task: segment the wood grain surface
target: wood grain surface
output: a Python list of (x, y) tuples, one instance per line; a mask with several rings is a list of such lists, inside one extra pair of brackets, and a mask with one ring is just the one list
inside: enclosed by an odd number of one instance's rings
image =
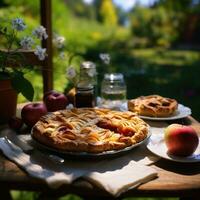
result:
[[(179, 163), (163, 159), (161, 159), (152, 165), (151, 166), (157, 170), (159, 177), (147, 183), (143, 184), (136, 188), (132, 189), (125, 193), (120, 197), (142, 196), (144, 197), (148, 196), (159, 197), (159, 196), (166, 197), (184, 197), (190, 199), (197, 199), (200, 195), (200, 163)], [(108, 193), (98, 188), (86, 181), (82, 179), (78, 179), (72, 184), (64, 185), (60, 188), (56, 190), (51, 189), (41, 180), (33, 178), (28, 175), (16, 165), (8, 160), (1, 152), (0, 155), (0, 187), (6, 189), (28, 190), (35, 191), (41, 191), (46, 192), (49, 194), (57, 194), (62, 195), (70, 193), (74, 193), (81, 196), (86, 197), (91, 197), (96, 198), (107, 199), (105, 198), (114, 199)], [(180, 121), (175, 122), (193, 126), (197, 131), (200, 134), (200, 126), (199, 122), (192, 118), (191, 116)], [(173, 123), (176, 121), (172, 121), (167, 123)]]

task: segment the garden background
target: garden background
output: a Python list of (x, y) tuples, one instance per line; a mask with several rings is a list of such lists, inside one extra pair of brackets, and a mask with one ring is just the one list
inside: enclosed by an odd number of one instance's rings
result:
[[(144, 7), (143, 1), (135, 1), (134, 7), (124, 10), (115, 3), (120, 1), (104, 0), (95, 0), (90, 3), (80, 0), (52, 0), (53, 33), (66, 37), (64, 50), (77, 55), (72, 64), (78, 69), (81, 61), (88, 60), (96, 62), (98, 71), (98, 81), (100, 83), (105, 72), (121, 72), (124, 74), (128, 90), (127, 98), (133, 98), (141, 95), (158, 94), (176, 99), (181, 103), (191, 108), (193, 117), (200, 120), (200, 83), (199, 79), (200, 73), (200, 0), (148, 0)], [(18, 17), (23, 18), (28, 26), (26, 32), (22, 33), (21, 37), (32, 29), (40, 24), (39, 7), (39, 0), (0, 0), (0, 19), (10, 19)], [(72, 86), (66, 76), (65, 72), (68, 65), (68, 56), (64, 59), (60, 59), (57, 49), (54, 49), (54, 89), (62, 92), (67, 91)], [(42, 96), (42, 81), (41, 70), (36, 67), (34, 71), (25, 75), (33, 84), (35, 92), (34, 100), (41, 100)], [(111, 56), (111, 64), (107, 66), (101, 65), (99, 57), (99, 53), (109, 53)], [(35, 194), (14, 192), (15, 199), (30, 199), (34, 198)], [(20, 95), (17, 102), (23, 102), (26, 100)], [(66, 199), (79, 199), (74, 196), (70, 196)], [(130, 1), (123, 0), (124, 4)]]

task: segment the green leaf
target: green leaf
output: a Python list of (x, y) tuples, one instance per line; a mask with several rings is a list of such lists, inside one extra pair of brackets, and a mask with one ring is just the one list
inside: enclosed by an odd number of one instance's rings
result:
[(12, 85), (15, 90), (19, 93), (23, 93), (22, 94), (27, 100), (32, 101), (33, 99), (34, 94), (34, 90), (32, 84), (25, 78), (24, 78), (23, 74), (18, 72), (19, 73), (17, 73), (13, 76), (11, 82), (12, 80)]

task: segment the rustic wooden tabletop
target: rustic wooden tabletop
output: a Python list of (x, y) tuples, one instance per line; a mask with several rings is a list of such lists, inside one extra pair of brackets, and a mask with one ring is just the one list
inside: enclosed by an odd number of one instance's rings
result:
[[(199, 199), (200, 193), (200, 162), (196, 163), (180, 163), (162, 159), (152, 165), (151, 166), (157, 170), (159, 177), (147, 183), (143, 184), (136, 188), (132, 189), (118, 197), (117, 199), (120, 199), (126, 197), (179, 197), (182, 199)], [(37, 191), (42, 192), (41, 199), (55, 199), (56, 196), (61, 196), (69, 193), (73, 193), (79, 195), (84, 198), (87, 199), (116, 199), (109, 194), (103, 190), (82, 179), (79, 179), (72, 183), (73, 184), (64, 185), (60, 188), (56, 190), (50, 189), (46, 183), (41, 180), (31, 177), (27, 174), (15, 164), (7, 159), (1, 152), (0, 155), (0, 178), (1, 196), (5, 198), (2, 199), (10, 199), (9, 190), (20, 190)], [(190, 116), (177, 122), (181, 123), (188, 124), (194, 127), (200, 135), (200, 123)], [(175, 123), (174, 122), (167, 122), (169, 123)]]

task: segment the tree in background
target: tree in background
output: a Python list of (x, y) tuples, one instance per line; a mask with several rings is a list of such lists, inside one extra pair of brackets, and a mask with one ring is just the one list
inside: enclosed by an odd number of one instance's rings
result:
[(189, 44), (195, 43), (195, 46), (200, 41), (199, 37), (200, 29), (200, 0), (158, 0), (149, 8), (137, 6), (132, 10), (131, 15), (131, 26), (133, 35), (135, 38), (139, 38), (137, 41), (140, 46), (146, 46), (144, 45), (153, 46), (160, 46), (169, 47), (174, 45), (183, 44)]
[(100, 5), (99, 14), (101, 22), (105, 23), (104, 24), (113, 26), (117, 25), (118, 21), (117, 13), (114, 5), (112, 1), (113, 0), (102, 0)]
[(169, 10), (178, 11), (184, 12), (188, 12), (190, 7), (191, 7), (194, 1), (195, 0), (174, 0), (176, 1), (172, 0), (158, 0), (156, 1), (154, 6), (159, 7), (157, 6), (162, 6)]
[(172, 43), (176, 41), (178, 37), (179, 32), (176, 30), (179, 28), (179, 24), (180, 20), (179, 21), (180, 15), (172, 11), (167, 10), (163, 7), (149, 8), (141, 7), (137, 6), (132, 12), (131, 21), (131, 25), (133, 36), (138, 37), (136, 38), (143, 39), (140, 41), (145, 41), (146, 46), (157, 46), (170, 47)]
[(164, 7), (167, 11), (174, 12), (177, 14), (182, 15), (181, 24), (179, 27), (178, 31), (180, 36), (179, 39), (180, 42), (193, 43), (200, 43), (200, 37), (199, 39), (200, 29), (200, 0), (175, 0), (177, 1), (171, 0), (157, 0), (154, 5), (153, 7)]
[(84, 0), (75, 0), (77, 1), (71, 0), (64, 0), (64, 1), (66, 5), (69, 9), (71, 13), (77, 17), (82, 17), (90, 19), (94, 19), (95, 17), (94, 9), (92, 5), (88, 4), (86, 4), (82, 1)]

